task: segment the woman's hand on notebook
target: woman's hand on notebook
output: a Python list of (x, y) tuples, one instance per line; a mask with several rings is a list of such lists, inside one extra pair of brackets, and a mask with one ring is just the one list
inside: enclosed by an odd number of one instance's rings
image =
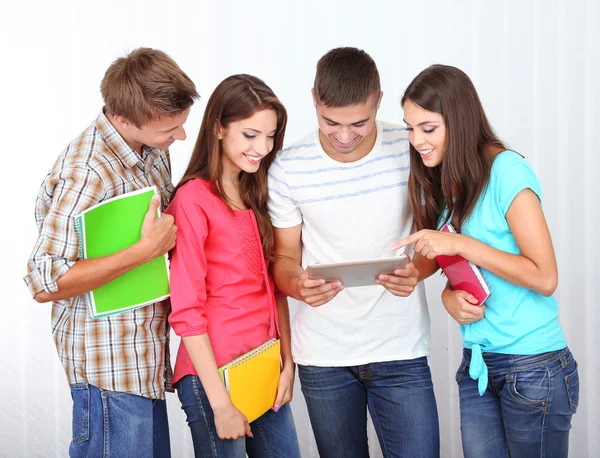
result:
[(278, 387), (275, 403), (273, 409), (276, 413), (284, 405), (291, 402), (293, 395), (293, 390), (295, 375), (295, 368), (293, 363), (284, 366), (281, 372)]
[(218, 436), (222, 439), (237, 439), (246, 435), (246, 436), (253, 437), (247, 418), (230, 402), (222, 407), (213, 410), (215, 425)]
[(470, 324), (481, 320), (484, 316), (486, 307), (483, 305), (478, 308), (478, 302), (476, 298), (466, 291), (456, 290), (446, 287), (442, 293), (442, 302), (447, 311), (454, 320), (461, 325)]

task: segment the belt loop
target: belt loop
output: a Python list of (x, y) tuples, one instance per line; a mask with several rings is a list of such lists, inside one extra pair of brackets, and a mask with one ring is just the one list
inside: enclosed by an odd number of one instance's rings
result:
[(566, 356), (562, 356), (560, 359), (561, 364), (561, 368), (563, 368), (563, 369), (568, 365), (567, 362)]

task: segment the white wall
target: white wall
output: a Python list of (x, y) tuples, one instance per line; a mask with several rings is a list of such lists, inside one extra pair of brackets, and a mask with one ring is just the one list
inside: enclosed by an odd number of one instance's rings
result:
[[(427, 65), (438, 62), (459, 66), (472, 77), (492, 122), (500, 136), (529, 160), (543, 185), (545, 212), (554, 240), (560, 271), (559, 299), (562, 325), (581, 369), (581, 402), (571, 435), (571, 457), (596, 457), (600, 446), (599, 395), (593, 387), (600, 375), (598, 299), (600, 278), (595, 264), (600, 252), (597, 236), (599, 183), (600, 59), (600, 5), (595, 0), (503, 1), (424, 1), (306, 0), (288, 4), (283, 1), (114, 1), (95, 2), (24, 0), (20, 2), (3, 0), (0, 16), (0, 135), (3, 151), (3, 213), (1, 227), (4, 257), (1, 280), (3, 318), (0, 322), (0, 368), (0, 457), (66, 457), (70, 436), (70, 398), (66, 380), (54, 349), (49, 326), (50, 306), (37, 304), (29, 297), (21, 276), (36, 236), (33, 214), (34, 200), (41, 181), (64, 146), (93, 120), (101, 107), (99, 84), (107, 65), (126, 51), (142, 45), (159, 48), (169, 53), (196, 83), (203, 99), (194, 107), (187, 123), (188, 140), (173, 146), (174, 180), (181, 176), (199, 127), (204, 105), (213, 88), (227, 75), (242, 72), (255, 74), (270, 84), (289, 110), (288, 144), (316, 125), (309, 92), (317, 59), (332, 47), (348, 45), (364, 48), (378, 63), (385, 93), (379, 118), (401, 123), (402, 115), (398, 100), (410, 80)], [(442, 453), (444, 457), (461, 457), (455, 377), (461, 346), (457, 325), (447, 317), (438, 298), (442, 285), (438, 277), (427, 284), (432, 320), (433, 347), (431, 361), (441, 423)], [(168, 396), (173, 457), (192, 456), (191, 441), (177, 397)], [(298, 387), (293, 405), (304, 457), (317, 456), (302, 396)], [(373, 456), (381, 456), (372, 430)]]

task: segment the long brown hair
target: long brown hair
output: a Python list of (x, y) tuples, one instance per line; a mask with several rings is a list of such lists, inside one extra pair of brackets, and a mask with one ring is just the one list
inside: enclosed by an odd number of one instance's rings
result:
[[(463, 223), (473, 210), (478, 199), (488, 183), (493, 159), (491, 150), (505, 149), (504, 145), (496, 136), (486, 116), (473, 83), (465, 73), (456, 67), (441, 65), (432, 65), (420, 73), (408, 86), (401, 100), (402, 107), (407, 99), (425, 110), (442, 114), (447, 130), (447, 140), (446, 151), (443, 162), (438, 166), (430, 168), (425, 166), (417, 150), (410, 144), (410, 171), (408, 183), (411, 207), (418, 230), (425, 229), (436, 229), (451, 219), (459, 233)], [(445, 208), (447, 212), (444, 221), (440, 222), (440, 218)]]
[(230, 123), (249, 118), (257, 112), (266, 109), (273, 109), (277, 115), (277, 127), (271, 152), (262, 159), (258, 171), (254, 173), (240, 172), (240, 196), (245, 206), (253, 210), (257, 220), (265, 256), (271, 259), (274, 239), (271, 221), (267, 211), (268, 192), (267, 183), (267, 173), (276, 153), (282, 149), (287, 121), (287, 111), (270, 88), (259, 78), (245, 74), (239, 74), (228, 77), (217, 86), (208, 101), (196, 143), (188, 165), (183, 177), (172, 194), (171, 201), (180, 186), (194, 178), (200, 178), (210, 183), (213, 192), (231, 208), (231, 204), (224, 190), (222, 180), (222, 147), (218, 135), (219, 126), (226, 128)]

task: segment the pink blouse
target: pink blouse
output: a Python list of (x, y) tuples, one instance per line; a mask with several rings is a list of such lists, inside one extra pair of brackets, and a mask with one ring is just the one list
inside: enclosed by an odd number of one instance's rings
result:
[[(211, 192), (209, 183), (200, 179), (192, 179), (179, 188), (173, 201), (166, 211), (174, 217), (177, 228), (177, 243), (171, 254), (170, 272), (171, 302), (172, 311), (169, 316), (169, 322), (177, 335), (184, 337), (208, 333), (216, 361), (219, 367), (256, 347), (279, 334), (273, 283), (263, 253), (258, 227), (253, 210), (233, 211), (220, 199)], [(178, 352), (174, 373), (174, 383), (186, 375), (197, 374), (182, 342)]]

